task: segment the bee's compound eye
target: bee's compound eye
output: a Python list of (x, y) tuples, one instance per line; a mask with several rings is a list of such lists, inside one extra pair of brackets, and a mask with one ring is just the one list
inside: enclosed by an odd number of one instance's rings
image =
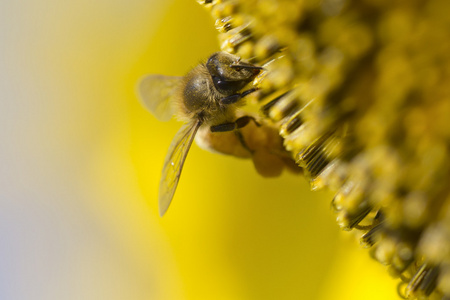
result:
[(215, 86), (218, 90), (225, 94), (232, 93), (239, 90), (245, 86), (246, 82), (240, 81), (228, 81), (218, 76), (213, 76), (212, 78)]
[(227, 89), (227, 82), (223, 80), (220, 77), (216, 76), (211, 77), (213, 78), (214, 86), (215, 84), (216, 88), (221, 89)]

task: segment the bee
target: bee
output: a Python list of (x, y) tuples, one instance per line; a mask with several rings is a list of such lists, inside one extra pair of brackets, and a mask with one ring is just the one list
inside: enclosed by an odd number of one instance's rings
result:
[[(154, 116), (163, 121), (168, 121), (175, 113), (185, 123), (176, 134), (169, 148), (164, 164), (159, 189), (159, 210), (160, 216), (164, 215), (173, 199), (188, 152), (199, 129), (204, 128), (211, 132), (231, 132), (244, 127), (252, 121), (256, 122), (255, 117), (246, 115), (236, 118), (236, 109), (241, 105), (244, 97), (256, 91), (255, 86), (241, 92), (264, 68), (242, 61), (239, 57), (223, 52), (216, 52), (210, 56), (205, 64), (201, 64), (192, 69), (186, 76), (181, 77), (158, 75), (148, 75), (141, 80), (138, 89), (141, 102)], [(243, 147), (246, 148), (245, 143), (242, 139)]]

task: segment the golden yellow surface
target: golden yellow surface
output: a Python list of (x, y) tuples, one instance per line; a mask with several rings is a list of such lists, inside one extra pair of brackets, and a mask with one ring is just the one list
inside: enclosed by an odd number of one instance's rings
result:
[(321, 299), (396, 299), (395, 282), (386, 277), (383, 268), (369, 259), (356, 243), (338, 230), (329, 207), (330, 195), (310, 192), (307, 182), (300, 176), (286, 174), (276, 179), (264, 179), (258, 176), (251, 162), (205, 152), (196, 146), (191, 149), (173, 204), (164, 219), (158, 216), (157, 191), (161, 167), (172, 137), (181, 125), (176, 122), (160, 123), (140, 106), (135, 95), (135, 86), (140, 76), (149, 73), (181, 75), (219, 48), (212, 20), (195, 1), (73, 1), (44, 0), (5, 3), (0, 12), (0, 104), (0, 162), (2, 166), (0, 170), (0, 299)]

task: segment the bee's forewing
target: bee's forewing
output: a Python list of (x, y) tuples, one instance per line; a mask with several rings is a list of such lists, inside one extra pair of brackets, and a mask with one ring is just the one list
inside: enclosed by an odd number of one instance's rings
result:
[(201, 124), (200, 120), (184, 125), (176, 134), (169, 148), (163, 167), (159, 190), (159, 210), (160, 216), (163, 216), (167, 210), (171, 202), (175, 192), (186, 157), (193, 141), (197, 131)]
[(138, 87), (138, 92), (139, 98), (144, 107), (145, 107), (157, 118), (162, 121), (169, 121), (173, 114), (173, 108), (171, 104), (171, 99), (173, 96), (177, 84), (179, 84), (181, 77), (160, 75), (152, 75), (154, 74), (143, 77), (140, 81)]

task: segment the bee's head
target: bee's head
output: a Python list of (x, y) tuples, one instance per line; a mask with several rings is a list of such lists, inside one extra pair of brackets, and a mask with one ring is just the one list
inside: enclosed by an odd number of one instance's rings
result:
[(211, 55), (206, 64), (207, 69), (210, 74), (215, 87), (218, 92), (226, 96), (234, 94), (242, 89), (258, 75), (262, 68), (240, 61), (238, 57), (224, 52), (217, 52)]
[(206, 65), (199, 65), (186, 75), (184, 79), (183, 99), (185, 108), (190, 112), (197, 112), (206, 109), (208, 104), (213, 103), (218, 100), (237, 93), (255, 78), (260, 72), (262, 68), (246, 63), (240, 61), (238, 57), (232, 55), (224, 52), (218, 52), (209, 57)]

